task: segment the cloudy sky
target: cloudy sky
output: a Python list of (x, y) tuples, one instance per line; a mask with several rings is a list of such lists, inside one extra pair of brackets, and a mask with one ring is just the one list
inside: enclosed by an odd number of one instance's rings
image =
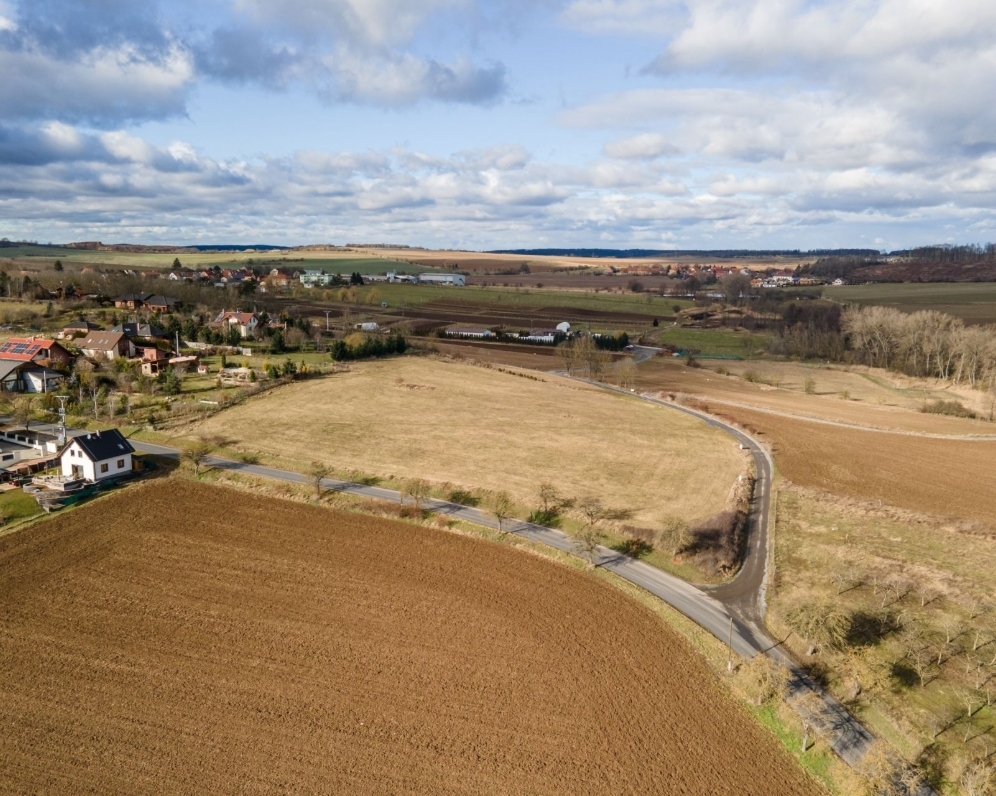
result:
[(379, 242), (458, 248), (569, 246), (688, 248), (896, 247), (926, 243), (996, 241), (996, 3), (988, 0), (74, 0), (0, 0), (0, 238), (193, 243), (266, 242), (277, 244)]

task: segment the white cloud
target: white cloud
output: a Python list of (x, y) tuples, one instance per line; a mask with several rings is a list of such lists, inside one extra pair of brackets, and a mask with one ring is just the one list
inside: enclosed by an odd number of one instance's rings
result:
[(268, 0), (234, 0), (233, 6), (256, 23), (293, 31), (306, 37), (325, 35), (337, 39), (343, 38), (379, 47), (391, 47), (408, 43), (429, 18), (442, 11), (465, 9), (472, 4), (467, 0), (283, 0), (279, 4)]
[(73, 61), (60, 60), (36, 47), (0, 50), (0, 105), (7, 120), (30, 118), (56, 118), (62, 121), (87, 121), (99, 123), (106, 119), (123, 120), (130, 119), (161, 118), (183, 112), (187, 93), (194, 76), (191, 60), (185, 50), (176, 45), (161, 58), (152, 60), (130, 45), (114, 49), (98, 48)]
[(595, 33), (628, 34), (642, 36), (660, 36), (674, 30), (683, 17), (684, 10), (680, 3), (667, 0), (571, 0), (562, 11), (561, 18), (567, 26)]
[(606, 143), (603, 148), (605, 153), (608, 157), (623, 159), (650, 160), (667, 155), (677, 154), (680, 150), (676, 147), (663, 135), (659, 133), (645, 133), (639, 135)]

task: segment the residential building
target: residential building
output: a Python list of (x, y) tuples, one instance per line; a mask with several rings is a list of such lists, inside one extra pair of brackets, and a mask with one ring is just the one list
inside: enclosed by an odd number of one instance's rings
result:
[(302, 286), (306, 288), (323, 287), (327, 287), (331, 285), (335, 276), (331, 274), (327, 274), (322, 270), (305, 270), (300, 274), (299, 279)]
[(114, 333), (122, 333), (130, 339), (166, 339), (166, 334), (164, 330), (157, 326), (151, 324), (138, 322), (128, 322), (119, 324), (110, 330)]
[(93, 332), (77, 344), (84, 355), (92, 359), (103, 359), (112, 360), (118, 357), (135, 357), (135, 347), (131, 340), (122, 332), (115, 332)]
[(61, 340), (69, 340), (86, 336), (89, 332), (101, 330), (98, 325), (85, 320), (79, 320), (68, 323), (59, 333), (56, 337)]
[(0, 391), (23, 393), (43, 393), (57, 390), (63, 385), (65, 377), (63, 373), (26, 361), (0, 359)]
[(234, 327), (238, 329), (241, 337), (246, 338), (251, 336), (255, 331), (259, 324), (259, 317), (254, 313), (223, 311), (215, 320), (215, 324), (220, 324), (230, 328)]
[(170, 297), (159, 295), (152, 295), (147, 298), (144, 303), (145, 307), (154, 312), (171, 313), (178, 309), (182, 303), (176, 299)]
[(42, 365), (67, 364), (72, 361), (71, 353), (57, 341), (33, 337), (29, 338), (11, 337), (0, 346), (0, 360), (11, 360), (23, 362), (31, 362)]
[(64, 450), (61, 456), (62, 473), (65, 478), (97, 482), (124, 475), (132, 472), (132, 456), (134, 449), (128, 440), (116, 429), (88, 433), (74, 438)]
[(114, 304), (116, 308), (123, 309), (138, 309), (144, 306), (146, 299), (150, 298), (152, 294), (140, 293), (134, 294), (124, 294), (114, 299)]

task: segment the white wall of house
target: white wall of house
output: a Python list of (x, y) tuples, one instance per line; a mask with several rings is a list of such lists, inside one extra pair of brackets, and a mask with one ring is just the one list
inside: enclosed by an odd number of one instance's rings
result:
[(24, 371), (22, 375), (25, 393), (42, 393), (46, 391), (51, 391), (59, 387), (62, 382), (62, 377), (57, 375), (52, 374), (44, 375), (38, 372)]
[[(130, 472), (132, 468), (132, 453), (123, 453), (109, 459), (95, 462), (90, 459), (78, 444), (74, 442), (63, 453), (61, 459), (63, 476), (67, 478), (78, 478), (81, 471), (84, 480), (94, 482), (117, 476)], [(74, 473), (74, 466), (81, 469)]]

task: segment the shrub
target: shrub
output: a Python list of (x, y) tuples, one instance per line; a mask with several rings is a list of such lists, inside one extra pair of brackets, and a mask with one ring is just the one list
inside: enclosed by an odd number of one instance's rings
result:
[(941, 400), (930, 402), (926, 402), (920, 406), (919, 412), (958, 417), (976, 419), (978, 414), (963, 406), (960, 402), (953, 400), (949, 401)]
[(813, 395), (816, 391), (816, 387), (815, 382), (811, 377), (807, 377), (804, 382), (804, 390), (805, 394), (809, 395)]

